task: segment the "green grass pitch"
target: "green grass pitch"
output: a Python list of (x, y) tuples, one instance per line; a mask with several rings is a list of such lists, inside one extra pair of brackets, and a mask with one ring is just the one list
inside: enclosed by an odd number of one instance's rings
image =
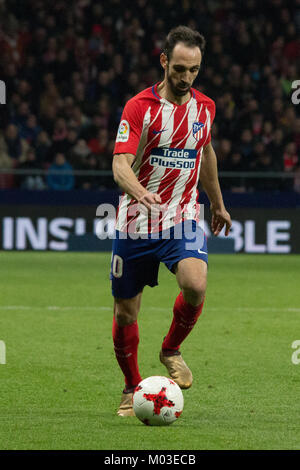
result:
[[(185, 406), (180, 420), (168, 427), (146, 427), (135, 418), (121, 418), (116, 415), (123, 385), (123, 379), (114, 356), (111, 337), (112, 303), (108, 274), (110, 261), (110, 254), (56, 253), (2, 253), (0, 257), (0, 339), (6, 344), (6, 364), (0, 364), (0, 449), (86, 449), (125, 450), (278, 449), (300, 449), (300, 366), (292, 363), (292, 343), (300, 338), (300, 301), (299, 286), (300, 256), (210, 255), (206, 302), (202, 315), (193, 331), (182, 347), (183, 356), (193, 371), (194, 383), (191, 389), (184, 391)], [(158, 288), (145, 288), (139, 320), (140, 330), (139, 360), (142, 376), (165, 375), (166, 371), (158, 359), (161, 342), (171, 322), (173, 303), (178, 291), (174, 276), (161, 265)]]

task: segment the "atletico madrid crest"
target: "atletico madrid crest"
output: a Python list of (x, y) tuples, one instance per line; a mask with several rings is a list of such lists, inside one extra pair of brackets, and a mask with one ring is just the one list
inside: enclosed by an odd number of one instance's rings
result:
[(192, 129), (194, 138), (199, 142), (203, 136), (203, 130), (204, 124), (200, 122), (195, 122), (193, 123), (193, 127)]

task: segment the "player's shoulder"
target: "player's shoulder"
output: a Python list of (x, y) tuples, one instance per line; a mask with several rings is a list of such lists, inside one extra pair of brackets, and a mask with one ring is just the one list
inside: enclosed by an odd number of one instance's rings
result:
[(149, 109), (153, 107), (159, 103), (157, 99), (153, 94), (152, 89), (154, 87), (150, 87), (143, 90), (128, 100), (125, 105), (123, 114), (125, 118), (129, 121), (136, 122), (143, 122), (144, 117), (146, 113)]
[(198, 90), (193, 88), (192, 90), (194, 94), (194, 96), (197, 101), (197, 102), (205, 104), (210, 107), (214, 109), (215, 109), (215, 104), (214, 100)]
[(127, 101), (126, 106), (132, 108), (141, 107), (139, 108), (148, 107), (152, 102), (157, 101), (157, 100), (153, 93), (153, 87), (148, 87), (137, 94), (131, 98)]

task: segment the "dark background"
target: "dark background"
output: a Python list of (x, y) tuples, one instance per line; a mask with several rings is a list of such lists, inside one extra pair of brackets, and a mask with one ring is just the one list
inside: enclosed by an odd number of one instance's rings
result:
[[(0, 169), (43, 170), (45, 174), (38, 176), (0, 174), (0, 188), (49, 189), (57, 188), (47, 176), (58, 151), (65, 155), (65, 169), (71, 172), (75, 170), (111, 170), (112, 153), (117, 128), (124, 104), (135, 94), (161, 80), (163, 74), (158, 60), (168, 31), (179, 24), (185, 24), (200, 31), (206, 37), (207, 45), (202, 67), (195, 87), (215, 100), (217, 112), (212, 131), (212, 141), (217, 153), (220, 172), (235, 171), (234, 178), (221, 178), (222, 188), (242, 192), (257, 190), (282, 191), (291, 190), (300, 191), (300, 129), (299, 106), (291, 103), (292, 83), (299, 78), (300, 50), (300, 0), (193, 0), (130, 0), (94, 1), (90, 0), (45, 2), (40, 0), (3, 0), (0, 5), (0, 79), (5, 81), (7, 88), (7, 106), (1, 105), (2, 121), (0, 135)], [(61, 189), (73, 189), (100, 190), (115, 187), (112, 176), (91, 173), (63, 179)], [(267, 173), (277, 171), (297, 173), (297, 178), (267, 178)], [(237, 178), (240, 171), (266, 173), (265, 178)]]

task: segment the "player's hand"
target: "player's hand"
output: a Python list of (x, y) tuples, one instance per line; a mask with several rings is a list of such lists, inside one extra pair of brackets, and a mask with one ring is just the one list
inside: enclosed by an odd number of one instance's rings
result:
[[(142, 213), (146, 213), (150, 212), (152, 214), (151, 215), (155, 216), (159, 215), (160, 211), (160, 205), (162, 201), (160, 195), (156, 193), (147, 192), (140, 198), (138, 200), (139, 205)], [(146, 207), (146, 212), (145, 210)]]
[(215, 236), (218, 236), (224, 226), (226, 227), (225, 232), (225, 236), (228, 236), (232, 223), (230, 214), (226, 211), (225, 207), (221, 208), (215, 208), (212, 204), (210, 208), (212, 214), (211, 227), (212, 231)]

